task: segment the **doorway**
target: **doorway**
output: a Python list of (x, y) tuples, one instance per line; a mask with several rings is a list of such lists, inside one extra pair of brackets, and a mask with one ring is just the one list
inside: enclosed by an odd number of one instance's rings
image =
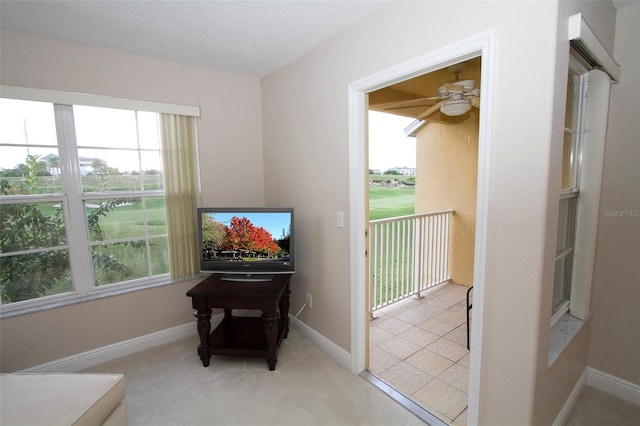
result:
[[(370, 306), (368, 371), (407, 398), (448, 424), (466, 424), (468, 396), (469, 354), (466, 295), (473, 282), (473, 259), (477, 179), (479, 96), (481, 58), (477, 57), (369, 93), (369, 187), (369, 272)], [(403, 119), (404, 128), (397, 129), (405, 138), (393, 141), (396, 153), (412, 142), (414, 154), (394, 159), (399, 165), (412, 164), (413, 168), (397, 167), (380, 176), (376, 166), (381, 160), (377, 152), (379, 136), (385, 129), (375, 125), (381, 117)], [(409, 192), (415, 194), (415, 210), (407, 214), (399, 208)], [(461, 107), (451, 112), (445, 108), (451, 102)]]
[(493, 79), (493, 70), (495, 35), (491, 32), (487, 32), (372, 75), (352, 83), (349, 88), (350, 132), (350, 171), (352, 176), (357, 177), (350, 180), (350, 211), (351, 313), (351, 341), (352, 371), (359, 374), (366, 370), (368, 357), (367, 263), (364, 254), (367, 250), (366, 178), (368, 173), (365, 152), (367, 131), (366, 126), (367, 94), (386, 87), (477, 57), (482, 57), (482, 79), (480, 85), (488, 95), (481, 97), (480, 106), (477, 195), (474, 271), (474, 324), (471, 337), (471, 344), (474, 348), (469, 361), (469, 376), (468, 421), (471, 425), (477, 420), (480, 380), (480, 366), (482, 350), (482, 320), (486, 241), (489, 157), (490, 145), (491, 90)]

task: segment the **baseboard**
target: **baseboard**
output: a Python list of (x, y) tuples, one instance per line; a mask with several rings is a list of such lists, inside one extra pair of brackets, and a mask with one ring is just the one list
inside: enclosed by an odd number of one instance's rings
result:
[(312, 342), (321, 350), (327, 354), (340, 365), (349, 370), (351, 369), (351, 354), (335, 344), (335, 343), (325, 337), (312, 328), (307, 325), (303, 322), (290, 315), (291, 327), (293, 329)]
[(553, 426), (561, 426), (565, 425), (569, 418), (583, 391), (587, 384), (587, 370), (585, 369), (575, 385), (572, 391), (561, 409), (554, 422), (553, 421)]
[[(78, 372), (109, 361), (191, 336), (197, 337), (197, 331), (194, 322), (185, 324), (92, 350), (42, 364), (19, 371), (17, 373), (71, 373)], [(347, 369), (351, 369), (351, 354), (346, 351), (298, 319), (291, 316), (291, 327), (313, 343), (326, 353), (340, 365)], [(212, 317), (212, 327), (215, 327), (222, 318), (222, 314)]]
[(633, 404), (640, 406), (640, 385), (628, 381), (590, 367), (586, 367), (587, 385), (617, 397)]
[(635, 384), (587, 366), (577, 382), (558, 415), (553, 423), (554, 426), (562, 426), (567, 422), (585, 387), (589, 386), (636, 405), (640, 406), (640, 385)]
[(125, 341), (106, 346), (39, 365), (19, 371), (19, 373), (71, 373), (78, 372), (114, 359), (125, 356), (191, 336), (197, 335), (195, 324), (192, 322), (174, 327)]

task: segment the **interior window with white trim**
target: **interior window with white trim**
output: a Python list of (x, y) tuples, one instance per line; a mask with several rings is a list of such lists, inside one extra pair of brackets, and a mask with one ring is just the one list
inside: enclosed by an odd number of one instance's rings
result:
[(569, 311), (570, 306), (572, 274), (575, 251), (576, 224), (579, 205), (580, 187), (579, 187), (581, 167), (580, 158), (582, 143), (586, 89), (584, 76), (585, 70), (576, 62), (572, 61), (568, 77), (564, 137), (562, 160), (562, 172), (557, 235), (552, 313), (554, 323), (563, 315)]
[(0, 211), (0, 296), (2, 305), (23, 303), (34, 300), (86, 295), (101, 287), (117, 285), (129, 285), (167, 278), (169, 273), (167, 226), (162, 170), (162, 155), (158, 113), (129, 110), (66, 105), (1, 98), (0, 103)]

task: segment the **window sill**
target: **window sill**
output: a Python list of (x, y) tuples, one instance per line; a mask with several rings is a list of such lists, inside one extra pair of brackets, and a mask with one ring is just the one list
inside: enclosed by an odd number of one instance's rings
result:
[(22, 308), (4, 311), (0, 313), (0, 319), (10, 318), (49, 310), (97, 300), (109, 297), (117, 296), (138, 291), (175, 284), (188, 281), (202, 279), (202, 275), (197, 275), (174, 281), (168, 280), (156, 281), (131, 287), (117, 288), (93, 293), (89, 295), (72, 297), (39, 305), (31, 306), (26, 306)]
[(583, 320), (574, 317), (567, 313), (554, 325), (551, 327), (550, 334), (550, 338), (548, 356), (548, 366), (551, 367), (559, 357), (561, 354), (589, 319), (589, 317)]

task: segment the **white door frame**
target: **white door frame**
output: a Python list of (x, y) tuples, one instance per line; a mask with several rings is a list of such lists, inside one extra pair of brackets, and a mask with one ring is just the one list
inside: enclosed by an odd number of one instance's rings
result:
[(348, 88), (349, 102), (349, 129), (350, 257), (351, 309), (351, 372), (358, 374), (364, 371), (366, 363), (367, 304), (365, 287), (367, 282), (365, 266), (366, 237), (366, 181), (366, 117), (367, 111), (366, 94), (399, 82), (478, 56), (482, 56), (478, 159), (478, 168), (474, 276), (473, 325), (471, 335), (471, 345), (474, 349), (471, 353), (470, 364), (468, 424), (476, 424), (478, 415), (482, 345), (482, 328), (487, 236), (491, 132), (495, 70), (495, 30), (490, 30), (363, 78), (351, 83)]

